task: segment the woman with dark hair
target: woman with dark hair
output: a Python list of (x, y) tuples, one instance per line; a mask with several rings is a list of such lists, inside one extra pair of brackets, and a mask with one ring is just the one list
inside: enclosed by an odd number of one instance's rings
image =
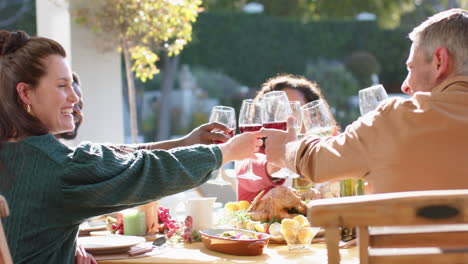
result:
[(10, 206), (11, 214), (4, 222), (5, 231), (12, 255), (15, 263), (74, 263), (76, 240), (79, 225), (89, 217), (109, 213), (147, 203), (154, 200), (201, 185), (209, 179), (213, 170), (230, 161), (251, 158), (255, 150), (261, 143), (262, 132), (245, 133), (234, 137), (224, 143), (216, 145), (197, 145), (167, 150), (148, 148), (131, 152), (119, 151), (105, 145), (88, 142), (78, 145), (75, 149), (71, 149), (59, 142), (54, 135), (74, 130), (73, 108), (79, 99), (72, 86), (72, 74), (65, 60), (66, 53), (61, 45), (50, 39), (39, 37), (30, 37), (24, 32), (0, 31), (0, 166), (0, 182), (11, 180), (11, 184), (2, 191)]
[[(287, 94), (289, 101), (299, 101), (301, 105), (320, 99), (322, 99), (328, 109), (330, 108), (322, 95), (319, 86), (315, 83), (310, 81), (303, 77), (291, 75), (279, 75), (279, 76), (271, 78), (262, 84), (262, 88), (257, 94), (254, 100), (260, 100), (263, 96), (263, 95), (272, 91), (283, 91)], [(263, 190), (266, 192), (275, 187), (285, 183), (285, 179), (276, 178), (272, 177), (273, 174), (281, 169), (267, 162), (263, 150), (261, 153), (257, 153), (257, 159), (252, 162), (252, 168), (254, 173), (263, 179), (254, 181), (253, 180), (238, 178), (237, 193), (237, 199), (251, 201)], [(248, 170), (248, 162), (242, 161), (236, 163), (236, 171), (237, 175), (242, 175)], [(337, 123), (334, 121), (335, 127)]]
[(69, 132), (62, 133), (57, 135), (58, 138), (62, 138), (68, 140), (72, 140), (76, 138), (78, 129), (80, 126), (83, 120), (83, 115), (82, 111), (83, 107), (82, 93), (80, 85), (80, 80), (77, 74), (76, 73), (72, 73), (72, 86), (74, 91), (78, 97), (79, 98), (78, 102), (74, 105), (73, 112), (73, 116), (75, 124), (75, 128), (73, 131)]

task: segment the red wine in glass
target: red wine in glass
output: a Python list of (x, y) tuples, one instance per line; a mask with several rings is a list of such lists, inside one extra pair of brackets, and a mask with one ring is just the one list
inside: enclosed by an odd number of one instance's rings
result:
[(248, 125), (244, 126), (239, 126), (240, 133), (249, 132), (253, 132), (261, 130), (262, 126), (263, 125)]
[(263, 123), (263, 127), (268, 128), (270, 128), (282, 130), (286, 131), (287, 129), (287, 122), (285, 121), (283, 122), (273, 122)]

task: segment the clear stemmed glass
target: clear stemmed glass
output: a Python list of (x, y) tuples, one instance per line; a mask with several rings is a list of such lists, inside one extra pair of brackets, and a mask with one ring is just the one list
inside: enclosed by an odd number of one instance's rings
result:
[(359, 104), (361, 116), (362, 116), (371, 111), (375, 110), (380, 102), (388, 98), (388, 96), (384, 88), (381, 84), (379, 84), (363, 89), (362, 88), (359, 92)]
[[(242, 103), (239, 116), (239, 129), (240, 133), (249, 132), (259, 131), (262, 127), (262, 112), (261, 114), (262, 109), (261, 105), (257, 102), (251, 99), (245, 99)], [(249, 159), (248, 168), (245, 174), (242, 174), (237, 177), (251, 180), (258, 180), (262, 179), (262, 178), (254, 174), (252, 167), (252, 161), (253, 160)]]
[(301, 105), (299, 101), (291, 101), (289, 102), (290, 106), (292, 115), (295, 119), (295, 125), (296, 133), (300, 139), (302, 137), (301, 134), (302, 127), (303, 121), (303, 116), (301, 108)]
[[(359, 92), (359, 104), (361, 116), (363, 116), (369, 112), (375, 110), (378, 106), (380, 102), (388, 98), (388, 96), (382, 84), (378, 84), (361, 90)], [(352, 195), (360, 195), (364, 194), (364, 180), (360, 179), (357, 180), (349, 179), (347, 180), (342, 180), (341, 184), (344, 190), (351, 189), (352, 193), (344, 193), (343, 195), (351, 196)]]
[[(234, 108), (226, 106), (214, 106), (211, 111), (209, 122), (216, 122), (221, 123), (227, 126), (230, 130), (229, 135), (230, 137), (234, 136), (234, 132), (236, 128), (236, 121), (235, 112)], [(208, 183), (212, 184), (221, 185), (231, 185), (231, 183), (223, 179), (222, 172), (221, 174), (222, 167), (220, 167), (217, 176), (209, 180)], [(214, 142), (218, 144), (223, 142)]]
[(273, 91), (263, 95), (262, 101), (263, 111), (263, 127), (267, 128), (271, 128), (283, 130), (287, 130), (287, 120), (288, 116), (292, 114), (289, 102), (287, 95), (284, 91)]
[[(287, 130), (287, 120), (288, 116), (294, 114), (291, 108), (291, 104), (288, 99), (287, 94), (283, 91), (273, 91), (263, 95), (262, 101), (263, 111), (263, 127), (268, 128), (273, 128), (283, 130)], [(296, 178), (300, 176), (285, 168), (281, 168), (280, 170), (272, 174), (271, 176), (277, 178)], [(293, 107), (301, 103), (297, 102), (298, 103), (292, 103)], [(295, 118), (303, 118), (300, 114)], [(299, 123), (296, 119), (296, 124), (300, 127)]]
[(308, 103), (302, 106), (303, 120), (306, 132), (306, 135), (315, 135), (319, 137), (330, 136), (334, 132), (335, 126), (333, 119), (329, 110), (321, 99), (319, 99)]

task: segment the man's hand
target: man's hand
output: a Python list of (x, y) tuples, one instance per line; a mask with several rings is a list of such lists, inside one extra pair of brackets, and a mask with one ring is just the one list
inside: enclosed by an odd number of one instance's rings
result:
[(273, 164), (282, 168), (285, 168), (287, 163), (286, 162), (287, 143), (297, 140), (296, 130), (294, 128), (295, 121), (294, 117), (290, 116), (287, 121), (287, 130), (285, 131), (274, 129), (262, 129), (261, 131), (267, 138), (265, 142), (265, 152), (267, 156), (267, 161)]
[(229, 140), (229, 136), (227, 136), (232, 131), (228, 127), (223, 124), (216, 122), (212, 122), (210, 123), (204, 124), (194, 129), (191, 133), (184, 137), (183, 141), (183, 145), (187, 146), (197, 144), (211, 144), (217, 141), (221, 142), (225, 142)]

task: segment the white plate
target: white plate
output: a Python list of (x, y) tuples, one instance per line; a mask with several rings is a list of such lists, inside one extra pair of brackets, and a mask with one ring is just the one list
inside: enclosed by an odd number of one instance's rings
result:
[(80, 237), (78, 239), (78, 243), (80, 243), (85, 249), (91, 253), (111, 253), (123, 251), (127, 250), (131, 247), (146, 241), (144, 237), (133, 236), (117, 235), (112, 235), (108, 236), (102, 236)]
[(100, 221), (90, 222), (87, 222), (89, 221), (83, 223), (79, 226), (79, 230), (82, 232), (88, 232), (102, 230), (106, 230), (106, 227), (105, 222)]

